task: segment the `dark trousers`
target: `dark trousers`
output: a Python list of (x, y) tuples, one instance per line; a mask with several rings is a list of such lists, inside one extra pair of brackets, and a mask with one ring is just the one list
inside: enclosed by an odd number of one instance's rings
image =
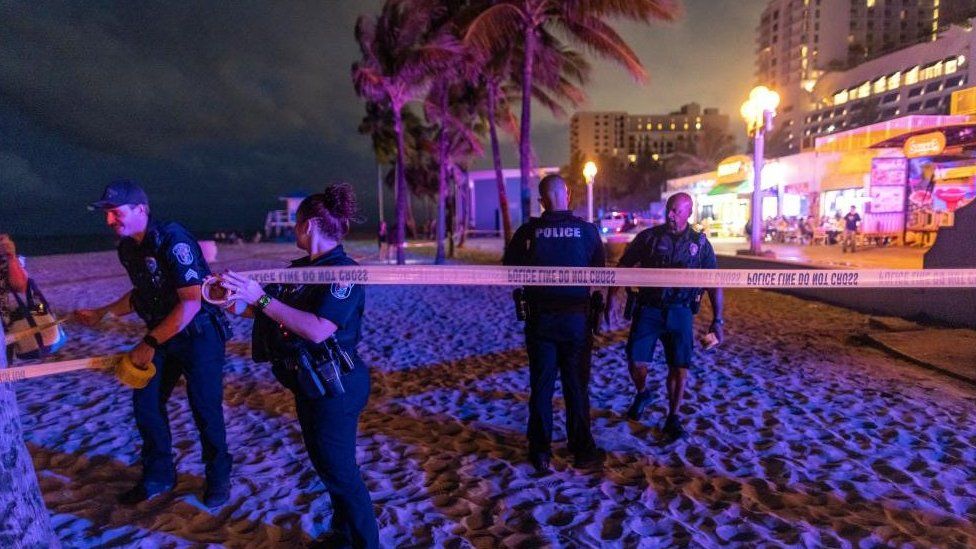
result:
[(588, 391), (592, 344), (592, 335), (586, 313), (570, 313), (546, 314), (533, 314), (527, 321), (525, 333), (530, 370), (530, 395), (528, 428), (529, 450), (532, 455), (551, 455), (552, 423), (552, 402), (557, 372), (560, 376), (566, 408), (566, 427), (569, 450), (577, 455), (596, 449), (590, 428), (590, 405)]
[(337, 544), (355, 547), (379, 548), (378, 529), (369, 493), (363, 481), (355, 456), (355, 449), (359, 416), (369, 396), (370, 384), (368, 369), (357, 360), (357, 369), (341, 378), (346, 393), (336, 397), (307, 398), (300, 392), (295, 393), (296, 407), (304, 441), (313, 465), (329, 493), (333, 505), (332, 531), (338, 538)]
[(186, 377), (188, 398), (194, 421), (199, 432), (208, 482), (225, 482), (229, 480), (232, 460), (227, 448), (222, 402), (222, 371), (225, 360), (224, 340), (214, 324), (206, 317), (198, 317), (183, 331), (158, 348), (152, 361), (158, 371), (145, 388), (133, 391), (134, 412), (137, 426), (143, 441), (141, 454), (143, 467), (143, 482), (175, 483), (175, 468), (173, 462), (172, 441), (166, 404), (180, 376)]

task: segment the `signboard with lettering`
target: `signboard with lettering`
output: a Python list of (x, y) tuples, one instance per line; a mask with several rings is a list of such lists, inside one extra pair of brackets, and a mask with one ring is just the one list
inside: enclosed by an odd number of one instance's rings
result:
[(943, 152), (946, 146), (946, 139), (944, 134), (940, 131), (936, 131), (930, 133), (914, 136), (906, 140), (903, 148), (905, 156), (909, 158), (914, 158), (934, 156)]

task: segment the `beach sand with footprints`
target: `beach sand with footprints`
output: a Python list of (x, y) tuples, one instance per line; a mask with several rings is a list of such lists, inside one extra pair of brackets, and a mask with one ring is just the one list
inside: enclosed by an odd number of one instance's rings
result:
[[(976, 388), (859, 345), (851, 336), (867, 325), (866, 315), (765, 291), (727, 291), (727, 342), (717, 350), (698, 355), (684, 411), (691, 437), (668, 448), (657, 444), (664, 409), (662, 357), (650, 381), (659, 397), (640, 423), (622, 418), (632, 396), (624, 359), (624, 325), (596, 338), (591, 389), (594, 436), (610, 454), (603, 472), (577, 472), (567, 463), (562, 400), (557, 402), (554, 474), (539, 478), (525, 459), (528, 388), (527, 358), (507, 287), (369, 287), (361, 355), (371, 367), (373, 393), (362, 417), (357, 455), (374, 502), (384, 546), (422, 547), (793, 546), (976, 546)], [(129, 509), (115, 504), (115, 497), (139, 478), (139, 441), (132, 417), (130, 393), (105, 372), (88, 371), (19, 382), (16, 387), (25, 435), (56, 532), (66, 546), (193, 546), (212, 543), (241, 547), (300, 546), (325, 532), (332, 512), (328, 498), (304, 451), (291, 395), (275, 382), (268, 367), (249, 360), (250, 321), (236, 319), (225, 372), (225, 417), (234, 465), (231, 501), (215, 512), (200, 503), (204, 480), (199, 444), (182, 383), (169, 403), (179, 479), (176, 491)], [(113, 252), (32, 258), (28, 264), (56, 311), (103, 304), (129, 287)], [(104, 321), (96, 330), (69, 323), (70, 342), (54, 359), (66, 359), (118, 352), (145, 333), (137, 317)], [(216, 268), (275, 268), (298, 254), (290, 245), (222, 246)], [(376, 247), (358, 243), (349, 248), (367, 262)]]

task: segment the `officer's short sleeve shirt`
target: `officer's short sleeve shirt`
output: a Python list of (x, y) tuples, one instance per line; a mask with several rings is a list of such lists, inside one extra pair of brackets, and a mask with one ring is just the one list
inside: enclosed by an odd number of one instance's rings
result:
[(201, 284), (203, 277), (209, 274), (209, 270), (202, 256), (202, 252), (197, 242), (187, 230), (177, 224), (169, 224), (161, 229), (160, 260), (161, 266), (177, 288), (189, 287)]

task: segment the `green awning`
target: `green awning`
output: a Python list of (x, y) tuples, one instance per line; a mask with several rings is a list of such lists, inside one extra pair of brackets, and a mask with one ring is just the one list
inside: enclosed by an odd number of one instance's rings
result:
[(714, 187), (708, 194), (708, 196), (713, 196), (732, 193), (744, 192), (748, 187), (748, 181), (742, 181), (738, 182), (719, 184)]

